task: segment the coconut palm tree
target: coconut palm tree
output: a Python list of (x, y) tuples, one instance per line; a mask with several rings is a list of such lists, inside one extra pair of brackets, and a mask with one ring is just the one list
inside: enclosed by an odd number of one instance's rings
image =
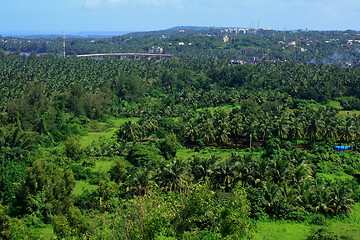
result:
[(190, 172), (189, 165), (176, 158), (169, 162), (165, 163), (163, 167), (160, 168), (158, 174), (156, 178), (156, 182), (158, 182), (159, 186), (169, 191), (178, 190), (184, 187), (189, 183), (191, 179), (190, 176)]
[(142, 126), (135, 122), (129, 121), (127, 121), (121, 126), (117, 132), (118, 139), (128, 141), (137, 141), (144, 137), (144, 134)]
[(336, 183), (334, 187), (333, 185), (331, 196), (332, 198), (330, 206), (332, 210), (333, 214), (338, 215), (338, 214), (349, 213), (353, 208), (354, 204), (353, 193), (351, 189), (347, 186), (343, 184), (339, 183)]
[(356, 123), (354, 122), (354, 118), (346, 118), (344, 121), (344, 123), (341, 128), (340, 133), (340, 140), (346, 142), (350, 142), (355, 140), (357, 135), (360, 134), (357, 132)]

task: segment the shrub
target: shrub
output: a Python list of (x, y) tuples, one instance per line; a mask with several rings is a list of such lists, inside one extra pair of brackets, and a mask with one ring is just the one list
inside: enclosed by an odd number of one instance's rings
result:
[(326, 219), (324, 215), (320, 214), (317, 214), (313, 215), (310, 219), (310, 224), (317, 225), (325, 225), (326, 223)]

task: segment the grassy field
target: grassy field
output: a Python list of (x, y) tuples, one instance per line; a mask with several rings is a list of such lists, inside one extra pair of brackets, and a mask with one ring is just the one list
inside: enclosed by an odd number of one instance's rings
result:
[[(108, 123), (98, 123), (96, 124), (100, 126), (95, 128), (97, 129), (96, 130), (92, 129), (89, 129), (88, 134), (85, 136), (81, 137), (80, 142), (81, 146), (84, 148), (88, 146), (92, 143), (97, 141), (102, 137), (109, 139), (113, 136), (119, 127), (123, 124), (128, 121), (132, 121), (134, 122), (139, 120), (139, 118), (119, 118), (121, 119), (116, 118), (112, 118), (108, 120)], [(108, 127), (104, 127), (105, 124), (105, 126), (110, 126)], [(100, 130), (98, 129), (102, 130), (104, 131), (98, 131)]]
[(114, 158), (101, 158), (103, 159), (95, 162), (95, 166), (93, 170), (97, 172), (105, 172), (109, 171), (112, 165), (118, 158), (116, 157)]
[(254, 240), (305, 240), (311, 229), (311, 227), (303, 223), (280, 222), (258, 222), (257, 224), (258, 232), (255, 236)]
[(360, 111), (356, 111), (354, 110), (352, 111), (339, 111), (339, 115), (345, 117), (350, 117), (358, 115), (360, 115)]
[(79, 195), (86, 190), (93, 190), (97, 188), (97, 186), (96, 185), (92, 185), (88, 182), (84, 180), (79, 180), (81, 181), (76, 181), (75, 188), (74, 188), (72, 193), (77, 196), (78, 195)]
[(343, 218), (338, 218), (328, 219), (326, 225), (322, 226), (311, 225), (311, 224), (305, 222), (301, 223), (282, 221), (261, 221), (257, 222), (257, 232), (254, 239), (257, 240), (305, 240), (313, 228), (314, 229), (325, 228), (331, 231), (340, 236), (345, 236), (351, 239), (356, 240), (360, 240), (360, 203), (356, 203), (355, 208), (353, 212), (347, 216)]
[(33, 228), (31, 229), (38, 233), (39, 233), (40, 237), (39, 240), (45, 240), (54, 239), (58, 239), (54, 233), (54, 230), (52, 225), (50, 224), (46, 224), (45, 227), (39, 228)]

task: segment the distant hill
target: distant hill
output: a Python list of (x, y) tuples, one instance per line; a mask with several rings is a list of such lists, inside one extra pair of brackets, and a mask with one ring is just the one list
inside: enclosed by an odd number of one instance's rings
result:
[(83, 31), (85, 32), (80, 32), (76, 34), (82, 37), (97, 38), (105, 38), (110, 37), (119, 36), (131, 33), (131, 31)]
[[(83, 31), (81, 32), (66, 32), (66, 37), (69, 38), (109, 38), (111, 37), (124, 35), (129, 33), (132, 31)], [(55, 38), (62, 37), (64, 33), (60, 32), (59, 33), (47, 32), (43, 32), (21, 31), (14, 31), (12, 32), (0, 32), (0, 36), (14, 37), (27, 38)]]
[(178, 30), (193, 31), (209, 30), (211, 29), (221, 29), (224, 27), (211, 27), (195, 26), (178, 26), (171, 28), (170, 28), (166, 30), (180, 31)]

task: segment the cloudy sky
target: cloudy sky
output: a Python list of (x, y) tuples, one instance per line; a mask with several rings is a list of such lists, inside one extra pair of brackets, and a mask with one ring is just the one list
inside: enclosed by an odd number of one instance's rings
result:
[(223, 26), (246, 27), (254, 26), (267, 27), (279, 30), (288, 29), (331, 30), (344, 30), (349, 29), (360, 30), (360, 0), (1, 0), (0, 32), (19, 32), (23, 31), (48, 33), (90, 31), (129, 31), (158, 30), (178, 26)]

